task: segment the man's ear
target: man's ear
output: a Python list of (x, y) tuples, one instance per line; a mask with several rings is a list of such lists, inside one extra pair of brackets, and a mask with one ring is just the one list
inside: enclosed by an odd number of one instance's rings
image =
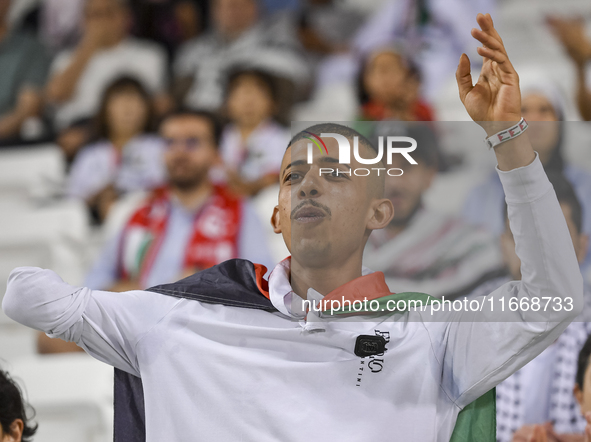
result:
[(9, 434), (6, 434), (5, 436), (9, 442), (20, 442), (22, 438), (22, 434), (24, 426), (24, 422), (20, 419), (15, 419), (12, 423), (9, 428)]
[(282, 232), (280, 224), (280, 216), (279, 207), (275, 206), (273, 210), (273, 213), (270, 220), (274, 233), (278, 234), (282, 233)]
[(371, 230), (375, 230), (385, 228), (389, 224), (392, 219), (394, 215), (394, 208), (392, 202), (388, 199), (384, 198), (384, 199), (377, 200), (372, 204), (371, 211), (372, 209), (371, 217), (367, 225), (367, 229)]

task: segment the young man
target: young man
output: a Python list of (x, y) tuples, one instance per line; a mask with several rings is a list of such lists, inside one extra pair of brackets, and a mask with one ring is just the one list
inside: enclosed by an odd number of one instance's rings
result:
[[(356, 160), (340, 165), (336, 138), (324, 134), (325, 154), (313, 149), (312, 164), (308, 164), (308, 133), (293, 138), (281, 165), (279, 202), (271, 218), (276, 232), (282, 234), (293, 257), (275, 267), (266, 286), (261, 267), (242, 260), (229, 261), (174, 284), (120, 294), (70, 286), (51, 271), (24, 267), (12, 272), (2, 309), (14, 320), (77, 343), (95, 357), (142, 379), (145, 410), (145, 441), (190, 439), (271, 441), (282, 440), (364, 440), (445, 441), (450, 439), (460, 411), (543, 351), (582, 309), (582, 280), (560, 205), (524, 132), (497, 146), (495, 150), (509, 205), (509, 214), (518, 250), (524, 264), (522, 281), (509, 283), (493, 293), (481, 316), (470, 311), (444, 312), (431, 316), (428, 310), (397, 311), (362, 321), (334, 319), (309, 309), (300, 301), (375, 300), (391, 295), (380, 272), (362, 275), (362, 252), (371, 231), (388, 225), (393, 215), (392, 203), (383, 197), (383, 177), (320, 173), (320, 168), (338, 168), (344, 172), (362, 165)], [(485, 45), (477, 50), (486, 59), (478, 83), (472, 86), (468, 57), (461, 57), (457, 75), (461, 98), (472, 118), (486, 128), (489, 137), (521, 120), (518, 79), (489, 15), (476, 18), (482, 30), (472, 30), (473, 36)], [(533, 298), (552, 297), (557, 307), (543, 314), (519, 311), (491, 312), (489, 306), (511, 296), (533, 303)], [(354, 130), (333, 124), (341, 140), (358, 136)], [(371, 147), (359, 136), (362, 158), (371, 155)], [(130, 421), (116, 420), (115, 426), (123, 432)], [(494, 437), (494, 426), (485, 436), (484, 440)]]
[(209, 178), (210, 170), (219, 160), (220, 125), (212, 115), (206, 112), (179, 111), (166, 117), (160, 125), (160, 134), (166, 145), (163, 157), (167, 178), (167, 185), (152, 192), (144, 205), (134, 212), (117, 238), (108, 245), (84, 283), (90, 288), (115, 291), (138, 290), (174, 281), (232, 258), (242, 258), (266, 265), (273, 263), (265, 241), (265, 232), (254, 209), (248, 202), (231, 195), (223, 186), (214, 186)]

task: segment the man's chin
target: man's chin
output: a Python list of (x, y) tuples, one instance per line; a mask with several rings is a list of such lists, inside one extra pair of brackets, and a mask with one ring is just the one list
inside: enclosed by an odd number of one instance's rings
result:
[(195, 188), (199, 186), (204, 180), (206, 176), (200, 176), (192, 175), (190, 176), (182, 176), (173, 177), (169, 178), (169, 182), (171, 186), (180, 190), (190, 190)]
[(324, 267), (330, 259), (331, 244), (326, 239), (326, 234), (321, 238), (313, 238), (291, 237), (292, 254), (292, 258), (304, 265), (310, 267)]

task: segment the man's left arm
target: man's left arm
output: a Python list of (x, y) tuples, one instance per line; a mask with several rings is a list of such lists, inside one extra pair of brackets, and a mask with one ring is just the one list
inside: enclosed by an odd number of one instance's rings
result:
[[(482, 312), (467, 310), (442, 316), (449, 322), (442, 326), (443, 331), (431, 336), (440, 342), (433, 347), (442, 350), (443, 386), (460, 407), (467, 405), (527, 363), (553, 342), (583, 308), (583, 281), (567, 226), (554, 191), (525, 133), (518, 136), (495, 146), (499, 175), (505, 191), (511, 230), (515, 239), (517, 253), (521, 260), (522, 280), (507, 283), (486, 297)], [(484, 61), (478, 82), (473, 86), (468, 57), (462, 54), (456, 75), (461, 99), (472, 119), (482, 126), (489, 137), (512, 126), (521, 120), (521, 103), (518, 76), (510, 62), (502, 41), (494, 27), (491, 16), (479, 14), (477, 20), (482, 29), (472, 29), (472, 35), (484, 45), (477, 49)], [(530, 306), (537, 303), (542, 305), (535, 312)], [(440, 326), (431, 324), (432, 330)], [(508, 305), (514, 299), (516, 304)]]

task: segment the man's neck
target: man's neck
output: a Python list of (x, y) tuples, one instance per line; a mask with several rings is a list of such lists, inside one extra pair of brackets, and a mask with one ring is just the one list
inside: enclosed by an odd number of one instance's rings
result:
[(178, 200), (183, 207), (188, 210), (195, 210), (200, 207), (211, 194), (213, 191), (213, 186), (208, 180), (204, 180), (201, 184), (190, 189), (180, 189), (171, 185), (171, 192)]
[(357, 257), (352, 257), (344, 262), (341, 262), (336, 265), (323, 267), (319, 268), (300, 263), (292, 255), (291, 264), (291, 272), (290, 281), (292, 290), (302, 298), (307, 299), (308, 288), (312, 288), (321, 294), (326, 295), (341, 286), (361, 276), (362, 276), (362, 263), (361, 256)]

